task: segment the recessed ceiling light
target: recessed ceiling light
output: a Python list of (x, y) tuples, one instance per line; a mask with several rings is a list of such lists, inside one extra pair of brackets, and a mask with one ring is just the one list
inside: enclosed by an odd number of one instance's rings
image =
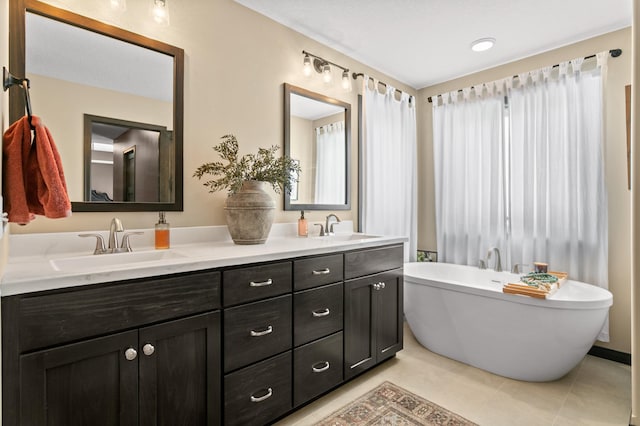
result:
[(485, 51), (491, 49), (494, 45), (496, 40), (493, 38), (481, 38), (471, 43), (471, 48), (473, 51), (480, 52)]

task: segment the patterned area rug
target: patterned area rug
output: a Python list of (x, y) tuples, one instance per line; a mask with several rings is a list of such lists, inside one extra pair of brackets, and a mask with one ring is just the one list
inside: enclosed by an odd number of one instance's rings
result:
[(425, 426), (471, 426), (478, 425), (466, 419), (389, 382), (385, 382), (348, 405), (338, 410), (319, 422), (314, 426), (362, 426), (383, 425), (406, 426), (416, 425)]

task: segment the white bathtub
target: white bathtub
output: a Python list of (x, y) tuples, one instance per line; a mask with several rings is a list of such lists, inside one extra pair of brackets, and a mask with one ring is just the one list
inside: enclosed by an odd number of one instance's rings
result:
[(550, 381), (562, 377), (578, 364), (592, 346), (604, 323), (609, 308), (612, 304), (612, 294), (607, 290), (591, 285), (570, 280), (548, 299), (502, 293), (502, 284), (509, 282), (519, 282), (519, 275), (445, 263), (420, 262), (404, 264), (404, 307), (406, 319), (414, 335), (421, 344), (433, 352), (505, 377), (528, 381)]

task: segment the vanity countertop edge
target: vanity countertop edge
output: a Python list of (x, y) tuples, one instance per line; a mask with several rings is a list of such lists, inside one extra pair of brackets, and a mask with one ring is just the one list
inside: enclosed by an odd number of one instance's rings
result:
[[(50, 261), (71, 255), (50, 250), (30, 256), (10, 256), (0, 286), (0, 293), (2, 297), (27, 293), (72, 287), (181, 273), (302, 257), (354, 250), (401, 243), (408, 241), (407, 237), (387, 236), (379, 236), (360, 239), (356, 238), (345, 240), (329, 237), (318, 237), (301, 238), (291, 234), (292, 224), (274, 224), (275, 230), (265, 244), (253, 245), (235, 245), (228, 237), (205, 241), (189, 242), (187, 238), (175, 238), (180, 242), (168, 249), (174, 256), (157, 260), (131, 263), (109, 267), (100, 267), (90, 271), (56, 270)], [(198, 227), (225, 236), (222, 227)], [(143, 244), (136, 252), (153, 252), (153, 248)], [(90, 252), (70, 253), (77, 256), (90, 255)], [(77, 237), (77, 233), (64, 233), (68, 236)], [(144, 230), (150, 234), (146, 237), (151, 239), (152, 230)], [(121, 256), (118, 254), (107, 254), (102, 256)], [(48, 239), (55, 238), (55, 234), (49, 234)], [(36, 239), (38, 236), (31, 235), (27, 238)], [(11, 238), (25, 238), (19, 235)]]

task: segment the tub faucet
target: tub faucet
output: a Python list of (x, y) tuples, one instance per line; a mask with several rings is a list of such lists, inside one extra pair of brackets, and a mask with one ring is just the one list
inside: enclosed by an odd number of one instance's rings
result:
[(499, 272), (503, 271), (502, 270), (500, 257), (500, 253), (497, 247), (493, 247), (488, 250), (485, 264), (486, 264), (487, 267), (489, 265), (489, 261), (492, 255), (492, 253), (495, 253), (494, 270), (494, 271)]
[[(325, 231), (326, 235), (333, 235), (334, 233), (334, 225), (341, 222), (340, 218), (336, 215), (334, 214), (330, 214), (326, 216)], [(330, 220), (331, 218), (335, 218), (336, 222), (331, 222)]]
[(111, 221), (110, 225), (108, 241), (108, 246), (107, 250), (111, 252), (118, 252), (120, 247), (118, 243), (117, 232), (123, 232), (124, 228), (120, 219), (115, 217)]

